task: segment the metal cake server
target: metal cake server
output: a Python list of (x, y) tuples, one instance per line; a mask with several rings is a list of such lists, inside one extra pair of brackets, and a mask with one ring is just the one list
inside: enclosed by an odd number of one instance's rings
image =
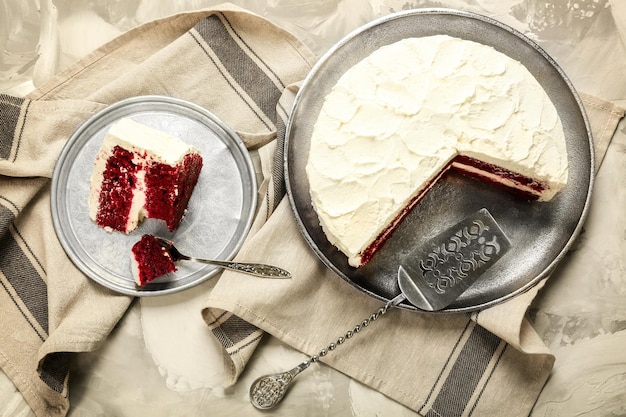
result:
[(427, 311), (435, 311), (440, 310), (451, 304), (489, 268), (509, 250), (511, 243), (495, 220), (487, 210), (483, 208), (460, 222), (440, 233), (404, 257), (399, 265), (397, 278), (401, 293), (388, 302), (384, 306), (314, 355), (290, 370), (257, 378), (251, 385), (249, 393), (251, 402), (256, 408), (264, 410), (273, 408), (281, 402), (291, 384), (297, 375), (361, 331), (387, 312), (392, 306), (396, 306), (406, 300), (420, 309)]
[(509, 250), (511, 243), (487, 209), (483, 208), (438, 235), (404, 257), (398, 271), (398, 283), (402, 293), (410, 303), (422, 310), (431, 311), (441, 310), (451, 304), (481, 276), (484, 271), (491, 266)]
[(290, 272), (278, 267), (264, 264), (214, 260), (197, 258), (189, 256), (183, 254), (175, 247), (173, 242), (163, 238), (154, 236), (161, 247), (168, 251), (174, 262), (181, 260), (194, 261), (218, 266), (219, 267), (236, 271), (264, 278), (270, 278), (287, 279), (291, 278)]

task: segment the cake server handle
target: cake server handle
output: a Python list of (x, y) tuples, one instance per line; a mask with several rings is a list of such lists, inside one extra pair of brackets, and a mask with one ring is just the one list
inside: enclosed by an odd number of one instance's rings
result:
[(387, 312), (390, 307), (396, 306), (406, 299), (405, 295), (401, 293), (388, 302), (368, 318), (359, 323), (325, 348), (319, 351), (319, 353), (310, 357), (290, 370), (278, 373), (261, 376), (254, 381), (251, 386), (249, 392), (251, 402), (257, 409), (264, 410), (268, 410), (277, 406), (283, 399), (289, 387), (297, 375), (306, 369), (313, 363), (318, 362), (320, 358), (325, 356), (350, 339), (374, 321)]

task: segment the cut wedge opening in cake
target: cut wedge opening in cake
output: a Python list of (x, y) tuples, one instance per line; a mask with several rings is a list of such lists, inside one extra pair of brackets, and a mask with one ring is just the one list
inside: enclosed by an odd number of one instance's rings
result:
[(448, 172), (453, 170), (465, 175), (498, 187), (521, 198), (533, 201), (539, 200), (547, 187), (533, 179), (505, 169), (497, 165), (486, 163), (470, 157), (459, 155), (452, 160), (423, 190), (410, 200), (396, 217), (360, 254), (360, 266), (366, 264), (391, 235), (409, 213), (422, 199), (433, 185)]
[(177, 229), (184, 215), (201, 171), (203, 160), (198, 150), (179, 139), (165, 132), (140, 123), (129, 118), (122, 118), (114, 123), (107, 132), (97, 156), (90, 184), (89, 211), (90, 217), (101, 227), (109, 231), (115, 230), (125, 233), (132, 232), (145, 217), (163, 220), (171, 232)]
[(561, 120), (549, 96), (524, 65), (489, 46), (445, 35), (409, 38), (381, 47), (346, 71), (326, 96), (312, 132), (306, 169), (312, 204), (327, 239), (346, 255), (351, 266), (358, 267), (368, 262), (411, 210), (448, 170), (456, 170), (496, 186), (505, 188), (530, 200), (549, 201), (567, 184), (568, 172), (567, 149)]

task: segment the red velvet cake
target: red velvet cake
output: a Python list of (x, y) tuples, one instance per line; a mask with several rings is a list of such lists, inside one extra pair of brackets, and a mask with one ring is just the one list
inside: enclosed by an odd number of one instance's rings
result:
[(160, 245), (154, 236), (145, 234), (132, 248), (131, 253), (131, 266), (134, 279), (137, 285), (143, 286), (157, 278), (177, 270), (173, 260), (168, 251)]
[(568, 182), (568, 158), (564, 129), (557, 110), (544, 89), (524, 65), (489, 46), (443, 34), (418, 38), (409, 38), (381, 47), (347, 70), (327, 94), (312, 130), (306, 172), (309, 183), (312, 204), (327, 239), (346, 255), (351, 266), (358, 267), (368, 262), (391, 235), (406, 215), (450, 168), (538, 201), (550, 201)]
[(202, 157), (197, 149), (166, 133), (124, 117), (114, 124), (107, 133), (97, 156), (91, 180), (89, 205), (90, 217), (101, 227), (109, 231), (113, 230), (128, 233), (135, 229), (144, 217), (164, 220), (169, 230), (173, 231), (178, 227), (185, 212), (202, 167)]

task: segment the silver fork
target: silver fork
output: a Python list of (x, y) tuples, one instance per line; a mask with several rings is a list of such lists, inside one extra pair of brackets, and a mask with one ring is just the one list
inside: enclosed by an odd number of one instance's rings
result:
[(290, 272), (278, 267), (264, 264), (214, 260), (197, 258), (189, 256), (183, 254), (175, 247), (173, 242), (166, 239), (155, 236), (160, 246), (168, 251), (174, 262), (184, 260), (198, 262), (214, 265), (219, 267), (244, 273), (264, 278), (271, 278), (286, 279), (291, 278)]

